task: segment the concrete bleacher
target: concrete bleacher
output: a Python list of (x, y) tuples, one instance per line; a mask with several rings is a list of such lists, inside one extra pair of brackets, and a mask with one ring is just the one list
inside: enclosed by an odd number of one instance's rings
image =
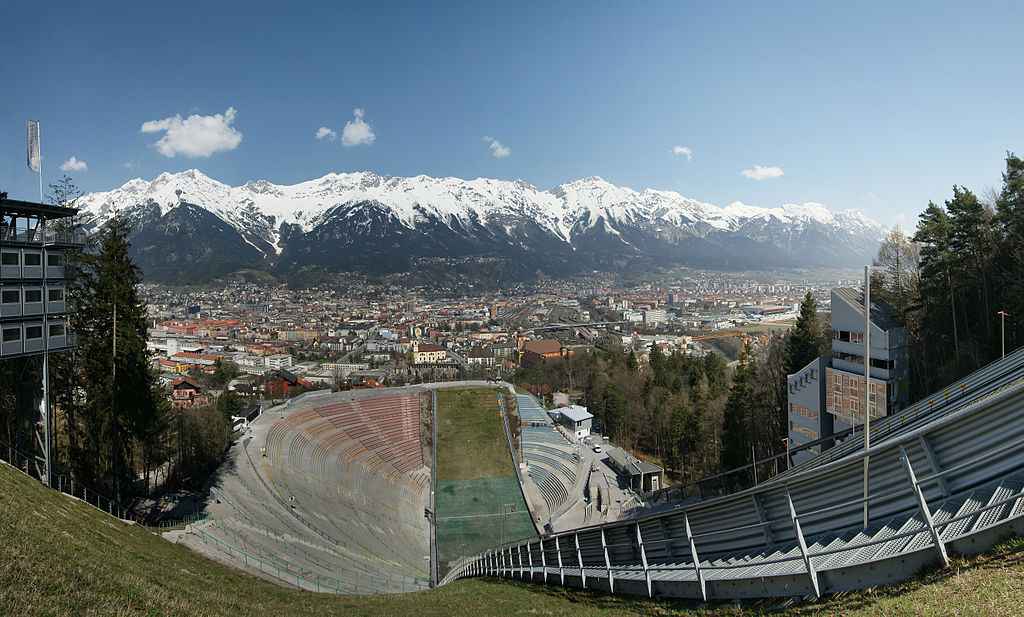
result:
[(526, 474), (537, 486), (550, 514), (554, 513), (569, 501), (575, 484), (580, 472), (580, 460), (575, 451), (577, 445), (566, 437), (556, 428), (547, 412), (532, 396), (525, 394), (516, 394), (516, 401), (520, 418), (520, 431), (523, 460), (528, 463)]
[(209, 507), (208, 521), (190, 527), (184, 541), (200, 551), (264, 578), (309, 590), (342, 593), (380, 593), (411, 591), (429, 587), (429, 526), (422, 509), (430, 504), (430, 470), (420, 440), (421, 389), (402, 388), (309, 396), (291, 401), (289, 405), (267, 412), (250, 426), (250, 433), (231, 449), (232, 462), (214, 487), (217, 502)]

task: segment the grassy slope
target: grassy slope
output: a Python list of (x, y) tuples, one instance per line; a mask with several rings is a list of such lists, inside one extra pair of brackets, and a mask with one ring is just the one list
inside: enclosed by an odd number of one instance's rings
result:
[(445, 388), (437, 391), (438, 421), (438, 466), (437, 477), (438, 481), (462, 479), (510, 476), (513, 471), (506, 438), (498, 415), (497, 396), (498, 388), (470, 387), (466, 388)]
[[(767, 609), (739, 611), (727, 605), (697, 610), (689, 603), (657, 602), (541, 586), (485, 580), (466, 580), (431, 591), (389, 596), (334, 596), (287, 590), (220, 566), (135, 526), (126, 525), (72, 499), (57, 494), (7, 466), (0, 463), (0, 615), (286, 615), (290, 617), (344, 615), (376, 615), (429, 617), (435, 615), (650, 615), (749, 615), (771, 613)], [(942, 615), (1019, 615), (1024, 604), (1024, 541), (1017, 540), (971, 562), (960, 560), (948, 570), (927, 573), (915, 581), (784, 611), (785, 614), (850, 616), (927, 614)]]

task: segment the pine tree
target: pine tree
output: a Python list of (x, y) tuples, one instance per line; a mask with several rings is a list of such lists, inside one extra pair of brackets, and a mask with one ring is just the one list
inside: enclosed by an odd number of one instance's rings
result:
[[(83, 471), (111, 486), (115, 497), (119, 497), (123, 488), (130, 487), (135, 474), (135, 455), (138, 451), (145, 462), (152, 462), (152, 444), (161, 440), (166, 423), (166, 401), (159, 391), (156, 378), (147, 360), (145, 306), (138, 297), (137, 288), (143, 275), (128, 255), (130, 225), (119, 215), (112, 218), (98, 236), (95, 255), (86, 256), (84, 284), (86, 288), (79, 311), (82, 332), (88, 334), (80, 339), (81, 367), (86, 400), (81, 412), (83, 443)], [(116, 357), (114, 352), (116, 312)]]
[(1017, 348), (1024, 339), (1024, 253), (1024, 161), (1011, 153), (1007, 153), (1006, 162), (1006, 169), (1002, 176), (1003, 180), (1003, 187), (996, 201), (996, 220), (999, 226), (1003, 240), (1000, 255), (1000, 275), (1001, 291), (999, 295), (998, 309), (1008, 313), (1013, 317), (1006, 322), (1006, 346), (1008, 351)]
[(625, 427), (627, 413), (628, 403), (616, 382), (612, 381), (607, 384), (604, 392), (601, 403), (603, 419), (606, 433), (617, 438), (621, 438), (621, 432)]
[(820, 340), (821, 336), (819, 323), (817, 315), (817, 302), (809, 290), (800, 306), (800, 313), (793, 330), (788, 337), (786, 353), (786, 370), (788, 374), (794, 374), (819, 356), (821, 344)]
[(666, 388), (668, 387), (668, 381), (666, 371), (666, 360), (663, 351), (657, 343), (652, 345), (649, 355), (649, 364), (653, 377), (654, 385)]
[(749, 462), (751, 444), (752, 420), (755, 404), (752, 385), (752, 371), (749, 343), (746, 343), (741, 353), (723, 416), (722, 435), (721, 464), (724, 469), (734, 469), (742, 466)]

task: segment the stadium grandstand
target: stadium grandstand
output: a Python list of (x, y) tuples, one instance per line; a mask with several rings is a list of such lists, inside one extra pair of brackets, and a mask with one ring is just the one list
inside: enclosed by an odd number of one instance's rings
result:
[(570, 495), (581, 471), (580, 457), (574, 452), (578, 445), (558, 429), (544, 408), (530, 394), (515, 394), (521, 425), (521, 439), (522, 459), (527, 463), (526, 474), (537, 486), (548, 509), (548, 520), (556, 518), (572, 501)]
[(372, 593), (412, 591), (430, 586), (429, 522), (424, 518), (424, 509), (430, 505), (430, 461), (424, 458), (421, 436), (422, 414), (428, 414), (430, 397), (421, 389), (408, 388), (337, 393), (309, 393), (265, 414), (250, 424), (249, 431), (232, 450), (232, 465), (225, 470), (214, 487), (207, 520), (190, 526), (182, 541), (210, 557), (268, 579), (309, 590), (342, 593)]

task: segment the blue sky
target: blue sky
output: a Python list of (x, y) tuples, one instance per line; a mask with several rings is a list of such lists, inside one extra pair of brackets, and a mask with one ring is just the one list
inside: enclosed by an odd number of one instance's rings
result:
[(37, 199), (38, 181), (25, 165), (25, 119), (41, 120), (44, 183), (68, 173), (85, 191), (110, 190), (131, 179), (194, 168), (233, 186), (258, 178), (286, 185), (336, 172), (368, 170), (383, 174), (523, 179), (541, 189), (596, 174), (617, 185), (672, 190), (722, 207), (736, 200), (759, 207), (814, 201), (833, 209), (856, 208), (881, 222), (912, 227), (929, 200), (944, 201), (955, 182), (980, 193), (999, 184), (1006, 150), (1024, 154), (1020, 31), (1024, 21), (1024, 2), (923, 3), (710, 2), (466, 3), (217, 2), (47, 3), (5, 2), (0, 9), (5, 41), (0, 71), (0, 186), (14, 198)]

